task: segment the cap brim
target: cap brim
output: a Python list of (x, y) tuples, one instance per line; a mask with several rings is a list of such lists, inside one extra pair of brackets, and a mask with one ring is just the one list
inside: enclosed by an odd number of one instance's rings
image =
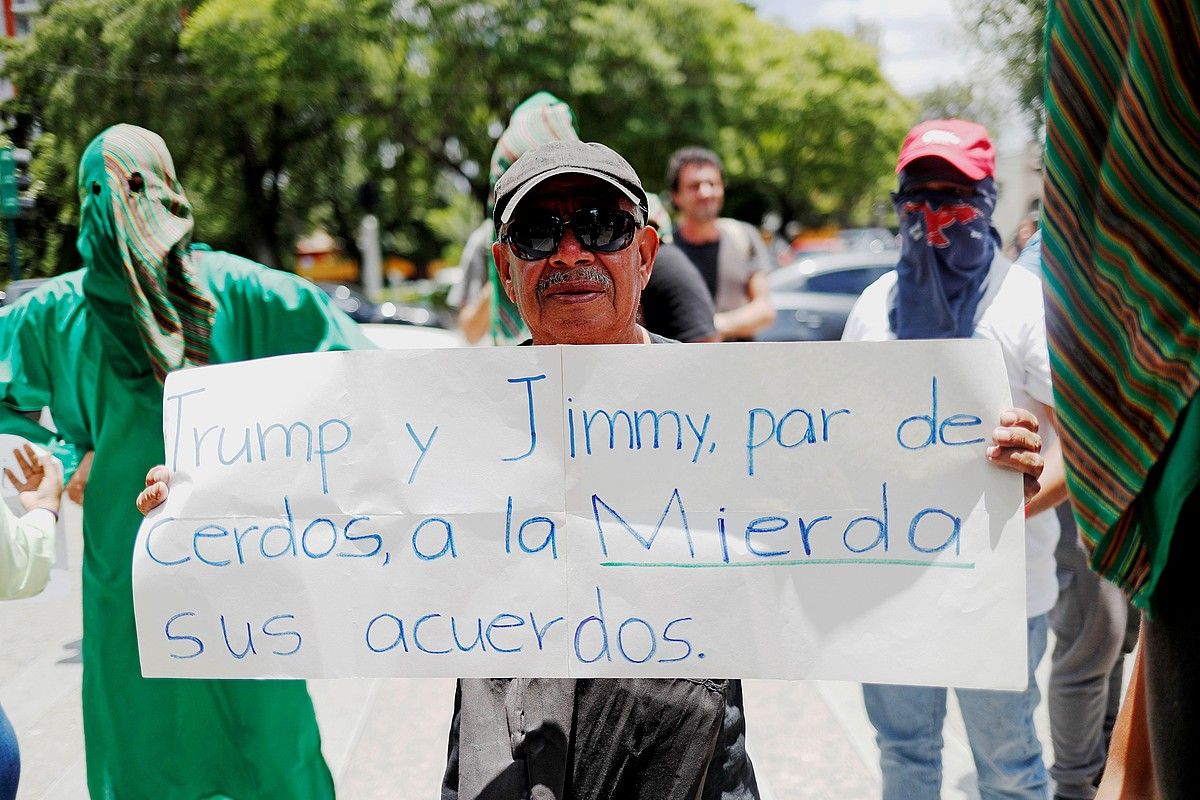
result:
[(923, 158), (937, 158), (946, 162), (975, 182), (989, 176), (989, 173), (976, 162), (963, 154), (960, 149), (943, 145), (931, 144), (912, 150), (899, 160), (895, 171), (898, 174), (913, 162)]
[(547, 180), (561, 175), (572, 174), (581, 174), (600, 179), (615, 187), (640, 208), (645, 210), (647, 204), (644, 198), (639, 197), (627, 187), (610, 176), (599, 171), (586, 168), (564, 166), (547, 171), (529, 180), (516, 191), (507, 201), (500, 218), (500, 224), (505, 224), (510, 221), (515, 209), (527, 194), (534, 188)]

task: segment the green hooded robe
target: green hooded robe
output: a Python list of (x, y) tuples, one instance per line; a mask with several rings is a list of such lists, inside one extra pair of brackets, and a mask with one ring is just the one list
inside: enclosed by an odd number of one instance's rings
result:
[(165, 461), (162, 437), (163, 387), (155, 371), (198, 363), (221, 363), (290, 353), (371, 347), (356, 326), (310, 283), (231, 255), (191, 246), (191, 214), (164, 145), (157, 134), (123, 124), (106, 130), (86, 149), (80, 165), (81, 222), (78, 246), (85, 268), (53, 279), (0, 314), (0, 396), (8, 412), (5, 429), (25, 426), (12, 412), (50, 408), (60, 436), (78, 448), (95, 452), (84, 501), (83, 618), (83, 710), (89, 792), (93, 798), (160, 800), (210, 798), (301, 800), (334, 796), (333, 780), (323, 758), (312, 704), (302, 681), (142, 679), (140, 673), (131, 588), (132, 551), (141, 518), (134, 503), (149, 468)]

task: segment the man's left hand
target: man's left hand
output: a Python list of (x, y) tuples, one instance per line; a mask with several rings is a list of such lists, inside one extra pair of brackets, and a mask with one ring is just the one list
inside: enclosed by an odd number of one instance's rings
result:
[(1038, 431), (1039, 426), (1037, 418), (1028, 410), (1019, 408), (1009, 408), (1000, 414), (1000, 426), (994, 429), (992, 436), (993, 444), (985, 450), (988, 460), (1000, 467), (1014, 470), (1023, 474), (1025, 503), (1033, 498), (1040, 490), (1039, 480), (1044, 467), (1044, 460), (1041, 454), (1042, 441)]

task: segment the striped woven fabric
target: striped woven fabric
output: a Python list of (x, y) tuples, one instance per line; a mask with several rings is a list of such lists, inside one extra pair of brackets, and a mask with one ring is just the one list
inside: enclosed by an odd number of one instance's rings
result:
[(1048, 327), (1058, 415), (1072, 496), (1081, 534), (1092, 549), (1092, 567), (1130, 592), (1139, 607), (1152, 608), (1153, 592), (1166, 561), (1182, 498), (1176, 498), (1171, 519), (1161, 514), (1164, 465), (1183, 477), (1172, 490), (1192, 491), (1200, 477), (1200, 454), (1171, 450), (1187, 423), (1180, 422), (1200, 383), (1200, 6), (1184, 0), (1052, 0), (1048, 14), (1044, 242)]
[[(83, 209), (80, 237), (91, 242), (90, 252), (106, 250), (101, 260), (114, 263), (119, 255), (132, 305), (132, 315), (156, 376), (162, 381), (170, 370), (208, 363), (214, 304), (197, 280), (189, 248), (193, 222), (188, 201), (175, 174), (172, 158), (161, 137), (151, 131), (123, 123), (107, 128), (88, 149), (100, 147), (103, 159), (83, 159), (97, 173), (102, 165), (103, 174), (89, 174), (81, 167), (79, 187)], [(89, 210), (90, 203), (100, 204)]]
[[(507, 128), (498, 139), (490, 163), (490, 184), (493, 188), (500, 177), (524, 152), (551, 141), (569, 141), (578, 140), (573, 112), (567, 104), (549, 92), (542, 91), (534, 94), (516, 107)], [(492, 334), (496, 344), (512, 343), (527, 338), (528, 332), (515, 305), (508, 298), (499, 280), (494, 260), (489, 253), (489, 270), (493, 292), (492, 315)]]

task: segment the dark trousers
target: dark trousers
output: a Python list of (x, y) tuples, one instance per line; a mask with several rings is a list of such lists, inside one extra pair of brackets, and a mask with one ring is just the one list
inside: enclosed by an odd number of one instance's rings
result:
[(1171, 547), (1170, 558), (1160, 581), (1155, 597), (1156, 618), (1142, 620), (1145, 654), (1148, 722), (1155, 775), (1163, 800), (1181, 800), (1198, 797), (1200, 781), (1195, 771), (1200, 750), (1200, 703), (1197, 698), (1200, 678), (1200, 625), (1197, 621), (1197, 611), (1200, 607), (1200, 593), (1194, 572), (1198, 555), (1197, 538), (1200, 534), (1200, 489), (1192, 493), (1181, 511)]
[(1, 705), (0, 708), (0, 800), (15, 800), (20, 773), (20, 757), (15, 732)]
[(1056, 509), (1062, 528), (1056, 556), (1060, 593), (1050, 618), (1056, 640), (1047, 695), (1054, 760), (1048, 771), (1056, 785), (1056, 796), (1072, 800), (1089, 800), (1096, 795), (1096, 787), (1105, 763), (1109, 742), (1121, 699), (1124, 658), (1136, 645), (1140, 617), (1118, 587), (1091, 571), (1068, 503)]
[(754, 771), (745, 749), (745, 728), (740, 681), (683, 679), (464, 679), (459, 681), (442, 792), (442, 800), (743, 800), (758, 800)]

